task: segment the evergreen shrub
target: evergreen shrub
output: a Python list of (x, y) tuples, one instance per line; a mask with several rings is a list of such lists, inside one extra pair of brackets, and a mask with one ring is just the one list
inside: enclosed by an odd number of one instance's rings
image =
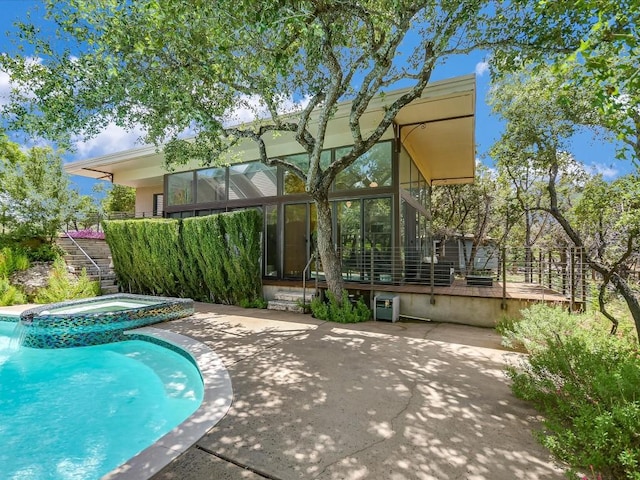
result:
[(262, 218), (258, 211), (252, 209), (223, 214), (179, 219), (116, 220), (104, 222), (105, 238), (111, 249), (114, 266), (120, 285), (126, 290), (136, 293), (183, 297), (228, 304), (259, 303), (262, 298), (262, 291), (260, 266)]
[(94, 297), (100, 293), (100, 286), (98, 282), (90, 280), (84, 269), (78, 278), (72, 278), (67, 271), (66, 265), (63, 259), (59, 257), (54, 261), (52, 270), (51, 270), (47, 287), (39, 289), (33, 300), (36, 303), (41, 304), (52, 303), (75, 299)]
[(532, 402), (545, 415), (544, 430), (537, 433), (538, 439), (560, 459), (571, 466), (568, 475), (573, 479), (578, 472), (588, 472), (595, 477), (635, 480), (640, 480), (640, 388), (640, 349), (633, 335), (612, 336), (608, 332), (608, 325), (586, 315), (570, 314), (561, 309), (538, 305), (523, 311), (523, 319), (505, 327), (503, 334), (510, 345), (523, 345), (529, 353), (519, 364), (508, 366), (508, 373), (513, 381), (512, 388), (516, 396)]
[(16, 271), (21, 271), (29, 268), (29, 260), (25, 252), (20, 250), (7, 247), (5, 247), (0, 250), (0, 277), (8, 278), (13, 273)]
[(0, 276), (0, 306), (8, 306), (13, 305), (22, 304), (26, 303), (26, 298), (22, 292), (17, 288), (9, 283), (8, 279)]

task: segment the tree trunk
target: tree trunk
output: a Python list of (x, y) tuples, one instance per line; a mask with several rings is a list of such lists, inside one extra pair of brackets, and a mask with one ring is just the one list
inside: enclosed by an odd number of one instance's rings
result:
[(624, 279), (616, 273), (614, 273), (611, 278), (611, 282), (615, 285), (616, 291), (622, 295), (628, 307), (634, 321), (639, 341), (640, 339), (640, 303), (632, 290)]
[[(640, 340), (640, 304), (633, 291), (625, 280), (614, 269), (609, 268), (594, 260), (585, 249), (585, 261), (590, 267), (594, 271), (602, 275), (605, 282), (608, 278), (614, 285), (616, 291), (622, 295), (633, 318), (639, 342)], [(546, 210), (552, 215), (561, 226), (576, 247), (580, 248), (584, 248), (584, 244), (581, 237), (558, 208), (558, 200), (556, 188), (556, 180), (558, 172), (558, 163), (553, 163), (550, 167), (549, 174), (548, 189), (550, 196), (550, 208)], [(627, 251), (622, 257), (627, 257), (631, 253), (633, 244), (629, 239)], [(611, 320), (610, 315), (603, 311), (603, 302), (600, 308), (605, 316)], [(612, 320), (614, 324), (613, 331), (616, 328), (617, 322)]]
[(339, 304), (342, 300), (343, 290), (343, 283), (341, 262), (333, 242), (333, 227), (331, 206), (326, 196), (315, 195), (314, 201), (317, 208), (317, 245), (328, 288)]

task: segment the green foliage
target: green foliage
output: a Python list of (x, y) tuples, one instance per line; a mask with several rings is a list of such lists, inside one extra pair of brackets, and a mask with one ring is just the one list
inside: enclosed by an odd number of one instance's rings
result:
[[(480, 46), (522, 44), (533, 12), (532, 6), (509, 2), (454, 0), (435, 2), (407, 0), (388, 2), (365, 0), (354, 2), (331, 1), (319, 7), (317, 2), (260, 2), (241, 0), (191, 3), (179, 0), (120, 2), (61, 2), (46, 0), (43, 7), (56, 37), (67, 47), (60, 53), (58, 43), (42, 37), (29, 21), (19, 25), (18, 41), (32, 57), (0, 55), (0, 66), (20, 88), (13, 89), (3, 110), (10, 125), (67, 143), (72, 134), (93, 135), (110, 122), (126, 126), (139, 125), (145, 133), (145, 141), (162, 148), (167, 164), (201, 163), (222, 165), (235, 158), (229, 148), (241, 141), (254, 141), (262, 162), (290, 170), (318, 206), (318, 245), (330, 291), (339, 296), (343, 285), (333, 238), (328, 196), (333, 180), (372, 148), (393, 125), (395, 115), (410, 102), (420, 97), (430, 81), (433, 69), (443, 58), (466, 53)], [(349, 132), (354, 141), (326, 166), (321, 163), (328, 123), (340, 101), (350, 102)], [(296, 165), (268, 151), (268, 139), (284, 134), (298, 142), (301, 151), (309, 153), (308, 167)], [(362, 115), (380, 99), (385, 114), (363, 130)], [(246, 109), (260, 123), (246, 125), (232, 120), (239, 108)], [(383, 96), (389, 85), (406, 85), (407, 91), (397, 97)], [(556, 47), (565, 37), (559, 36), (537, 44), (536, 48)], [(196, 132), (194, 139), (182, 139), (178, 134), (186, 129)], [(34, 65), (33, 56), (41, 61)]]
[(104, 226), (106, 240), (111, 249), (114, 265), (120, 285), (132, 292), (172, 296), (190, 297), (196, 300), (232, 304), (258, 304), (262, 297), (260, 262), (261, 249), (260, 238), (262, 227), (261, 215), (254, 209), (224, 214), (190, 218), (182, 220), (162, 220), (156, 219), (107, 221)]
[(202, 217), (183, 220), (183, 245), (186, 255), (190, 260), (191, 264), (197, 268), (196, 276), (199, 276), (203, 286), (202, 291), (205, 295), (205, 300), (221, 303), (231, 303), (231, 295), (227, 272), (222, 257), (228, 254), (222, 222), (218, 214)]
[(242, 301), (252, 302), (262, 298), (262, 287), (260, 265), (261, 250), (260, 237), (262, 230), (262, 215), (256, 210), (250, 209), (240, 216), (235, 212), (220, 215), (226, 246), (225, 250), (228, 254), (223, 256), (224, 267), (226, 271), (230, 290), (232, 294), (231, 303), (238, 304)]
[(29, 268), (29, 260), (27, 255), (22, 251), (21, 251), (7, 247), (3, 247), (0, 251), (0, 277), (7, 278), (16, 271), (21, 271)]
[(0, 135), (0, 193), (3, 198), (0, 208), (0, 217), (3, 227), (11, 230), (14, 236), (23, 237), (42, 237), (52, 240), (65, 222), (73, 221), (79, 209), (78, 203), (81, 197), (70, 188), (68, 177), (62, 169), (62, 160), (59, 154), (48, 148), (34, 147), (24, 152), (19, 149), (4, 135)]
[(104, 223), (105, 238), (111, 250), (114, 265), (120, 286), (132, 292), (144, 294), (175, 296), (189, 296), (194, 294), (188, 283), (183, 283), (184, 275), (182, 270), (183, 258), (179, 235), (180, 221), (174, 220), (142, 219), (143, 220), (111, 221)]
[(73, 278), (67, 271), (66, 264), (62, 258), (58, 258), (54, 261), (52, 270), (51, 270), (47, 287), (40, 289), (32, 301), (39, 304), (53, 303), (67, 300), (78, 299), (97, 296), (100, 292), (100, 286), (98, 282), (91, 281), (88, 277), (84, 269), (78, 278)]
[(135, 188), (117, 184), (112, 184), (102, 202), (102, 206), (105, 213), (123, 212), (132, 214), (135, 213), (135, 208), (136, 192)]
[(7, 278), (0, 276), (0, 306), (7, 306), (26, 303), (26, 298), (22, 292), (17, 288), (11, 285), (10, 284)]
[(640, 480), (640, 438), (637, 433), (640, 422), (640, 351), (634, 338), (608, 335), (606, 325), (586, 315), (571, 315), (558, 308), (536, 306), (523, 312), (524, 318), (504, 330), (509, 342), (524, 345), (530, 353), (520, 364), (508, 367), (508, 372), (513, 381), (513, 391), (519, 397), (534, 403), (545, 416), (544, 431), (538, 432), (539, 440), (561, 460), (568, 463), (574, 470), (586, 471), (591, 465), (596, 473), (608, 478)]
[(52, 261), (59, 256), (63, 256), (63, 251), (53, 242), (37, 237), (23, 237), (13, 233), (11, 234), (0, 235), (0, 247), (4, 248), (7, 247), (25, 254), (30, 262), (45, 262)]
[(39, 245), (32, 248), (27, 247), (25, 251), (29, 259), (34, 262), (52, 262), (57, 258), (63, 255), (64, 252), (54, 243), (43, 243)]
[(263, 309), (267, 308), (268, 302), (261, 298), (252, 301), (246, 300), (241, 300), (238, 305), (244, 308), (252, 308)]
[(342, 302), (338, 303), (332, 293), (327, 291), (328, 302), (316, 297), (312, 300), (310, 306), (313, 316), (321, 320), (327, 320), (339, 323), (355, 323), (367, 321), (371, 318), (371, 311), (360, 297), (354, 306), (350, 301), (346, 291), (343, 293)]

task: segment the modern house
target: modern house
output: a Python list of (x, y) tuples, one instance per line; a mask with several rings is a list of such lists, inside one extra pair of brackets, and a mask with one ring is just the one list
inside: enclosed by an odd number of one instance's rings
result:
[[(473, 182), (475, 171), (474, 123), (476, 94), (475, 76), (469, 75), (431, 83), (419, 98), (403, 108), (379, 143), (338, 176), (329, 195), (334, 211), (335, 241), (343, 262), (343, 275), (350, 289), (367, 292), (371, 296), (411, 282), (415, 291), (401, 293), (401, 313), (412, 316), (469, 323), (462, 312), (451, 317), (449, 307), (438, 313), (433, 289), (426, 295), (427, 271), (434, 258), (430, 228), (430, 190), (433, 186)], [(138, 148), (71, 163), (65, 166), (67, 173), (96, 178), (109, 178), (113, 183), (136, 187), (136, 215), (182, 218), (255, 207), (263, 212), (264, 224), (262, 271), (265, 294), (267, 298), (280, 288), (300, 287), (302, 279), (316, 276), (312, 255), (314, 251), (315, 207), (298, 178), (281, 168), (268, 166), (258, 161), (258, 151), (253, 143), (247, 141), (237, 146), (231, 155), (238, 159), (228, 166), (202, 168), (194, 162), (170, 173), (163, 168), (163, 156), (152, 147)], [(324, 155), (328, 162), (352, 141), (348, 124), (350, 103), (339, 106), (328, 126)], [(267, 151), (270, 156), (283, 156), (302, 165), (309, 160), (291, 134), (267, 139)], [(362, 130), (374, 127), (383, 115), (385, 106), (404, 92), (399, 90), (374, 99), (361, 121)], [(492, 324), (501, 306), (486, 306), (488, 320), (479, 323)]]

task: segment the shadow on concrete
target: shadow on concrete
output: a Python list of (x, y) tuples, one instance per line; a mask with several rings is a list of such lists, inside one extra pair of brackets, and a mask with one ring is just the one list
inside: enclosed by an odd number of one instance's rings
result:
[(234, 401), (226, 417), (183, 456), (157, 475), (156, 479), (271, 478), (278, 479), (477, 479), (564, 479), (561, 470), (550, 461), (549, 454), (534, 440), (530, 430), (538, 426), (535, 411), (512, 395), (503, 370), (505, 355), (515, 355), (494, 349), (447, 341), (442, 338), (464, 339), (488, 333), (471, 327), (430, 324), (387, 324), (371, 322), (348, 326), (319, 321), (305, 316), (213, 306), (191, 318), (175, 321), (162, 326), (207, 343), (226, 364), (233, 383)]

